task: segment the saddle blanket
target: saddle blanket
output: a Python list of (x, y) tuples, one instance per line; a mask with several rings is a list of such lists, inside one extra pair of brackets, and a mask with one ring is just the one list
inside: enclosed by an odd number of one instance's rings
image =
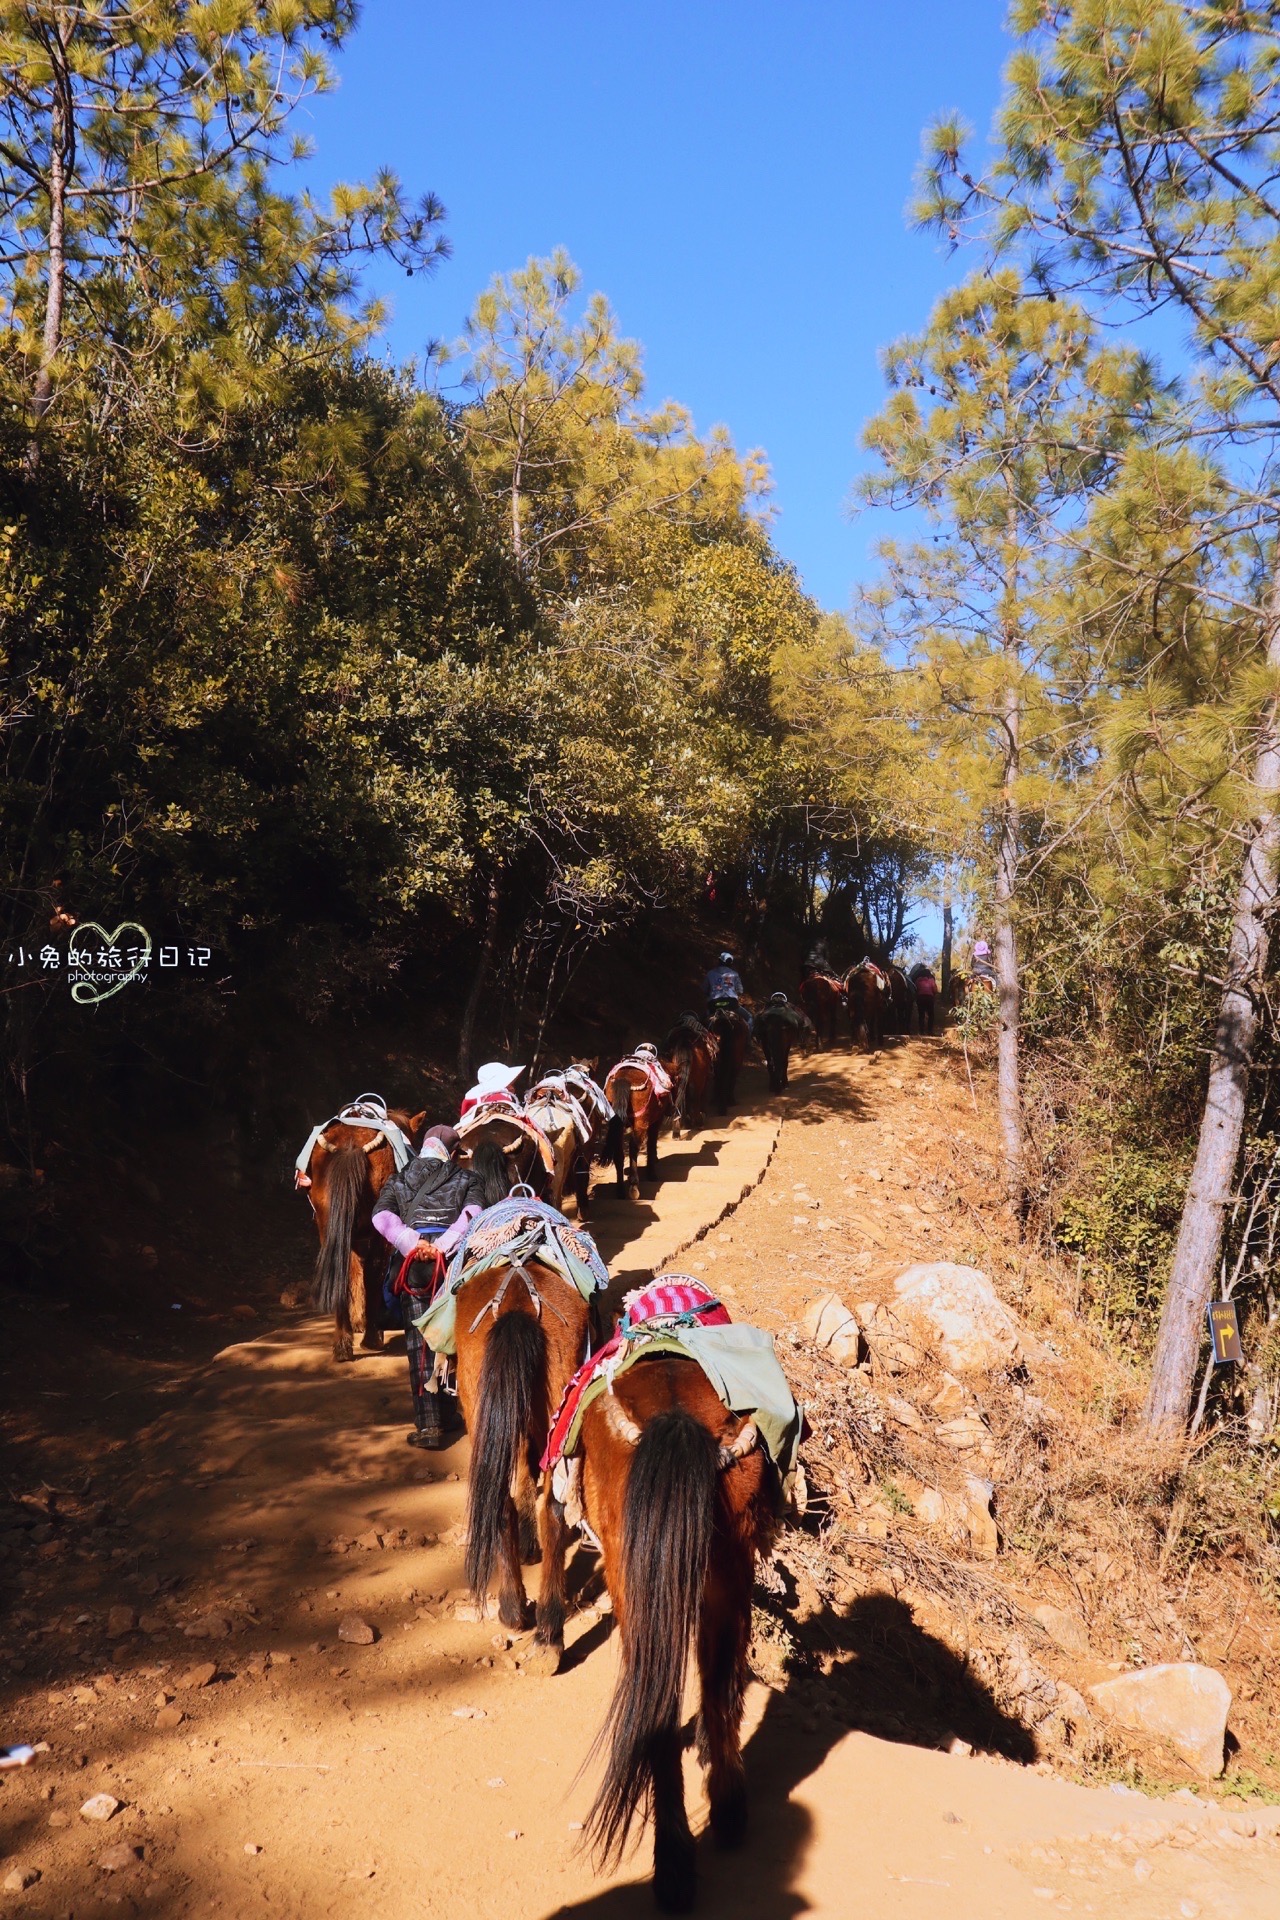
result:
[(525, 1103), (524, 1114), (547, 1135), (559, 1134), (571, 1123), (580, 1142), (585, 1145), (593, 1138), (595, 1127), (578, 1094), (569, 1087), (563, 1075), (550, 1075), (538, 1083)]
[(328, 1127), (339, 1123), (384, 1134), (393, 1154), (397, 1173), (415, 1156), (412, 1144), (397, 1123), (388, 1119), (385, 1104), (378, 1096), (365, 1095), (313, 1129), (295, 1162), (296, 1173), (305, 1175), (318, 1140)]
[(510, 1197), (479, 1214), (471, 1223), (450, 1262), (443, 1287), (428, 1309), (413, 1322), (428, 1344), (438, 1353), (456, 1353), (456, 1295), (463, 1284), (499, 1265), (515, 1266), (535, 1259), (553, 1268), (587, 1300), (609, 1285), (609, 1274), (592, 1236), (555, 1209), (532, 1198)]
[(732, 1323), (728, 1312), (702, 1282), (688, 1275), (663, 1274), (648, 1287), (626, 1297), (626, 1310), (612, 1340), (579, 1369), (561, 1401), (541, 1463), (543, 1470), (552, 1470), (578, 1451), (583, 1413), (601, 1392), (612, 1391), (615, 1378), (644, 1357), (665, 1351), (696, 1360), (727, 1409), (751, 1416), (786, 1488), (794, 1471), (802, 1427), (802, 1417), (776, 1356), (772, 1339), (763, 1329)]

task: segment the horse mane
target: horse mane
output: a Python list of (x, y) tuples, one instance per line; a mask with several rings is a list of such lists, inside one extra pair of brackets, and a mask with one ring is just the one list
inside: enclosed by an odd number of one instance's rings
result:
[(666, 1054), (681, 1045), (688, 1045), (691, 1041), (705, 1043), (712, 1037), (707, 1027), (695, 1013), (687, 1011), (681, 1014), (663, 1042), (660, 1052)]

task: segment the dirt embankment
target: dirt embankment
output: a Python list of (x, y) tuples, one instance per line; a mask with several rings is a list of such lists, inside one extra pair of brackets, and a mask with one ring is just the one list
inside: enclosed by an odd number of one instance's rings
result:
[[(14, 1602), (4, 1646), (3, 1738), (47, 1741), (50, 1750), (0, 1784), (6, 1874), (40, 1877), (0, 1897), (22, 1914), (325, 1915), (647, 1915), (646, 1853), (601, 1881), (577, 1845), (595, 1775), (577, 1776), (610, 1695), (616, 1654), (592, 1556), (577, 1551), (566, 1671), (550, 1682), (521, 1672), (521, 1639), (475, 1618), (460, 1584), (466, 1442), (431, 1460), (406, 1448), (408, 1400), (399, 1346), (335, 1370), (319, 1323), (266, 1306), (310, 1258), (304, 1221), (265, 1218), (199, 1335), (100, 1329), (91, 1375), (48, 1367), (21, 1407), (24, 1445), (2, 1565)], [(1044, 1551), (1016, 1445), (1029, 1393), (1044, 1407), (1037, 1459), (1076, 1446), (1086, 1339), (1040, 1274), (1011, 1253), (988, 1179), (989, 1139), (948, 1045), (914, 1042), (878, 1057), (820, 1056), (774, 1104), (754, 1076), (744, 1118), (665, 1149), (662, 1185), (637, 1208), (603, 1199), (598, 1234), (621, 1289), (671, 1259), (712, 1279), (736, 1314), (769, 1327), (815, 1412), (809, 1519), (785, 1534), (762, 1580), (748, 1751), (754, 1826), (741, 1855), (703, 1857), (706, 1912), (1017, 1916), (1049, 1910), (1149, 1916), (1271, 1915), (1280, 1896), (1280, 1856), (1268, 1808), (1197, 1785), (1154, 1748), (1143, 1761), (1170, 1798), (1073, 1783), (1060, 1770), (1098, 1777), (1125, 1749), (1077, 1743), (1019, 1706), (1007, 1645), (1021, 1635), (1031, 1667), (1078, 1692), (1117, 1661), (1161, 1658), (1174, 1626), (1135, 1624), (1136, 1652), (1115, 1643), (1107, 1579), (1081, 1547)], [(974, 1395), (997, 1489), (998, 1555), (922, 1522), (915, 1507), (939, 1454), (929, 1355), (886, 1375), (881, 1359), (861, 1373), (817, 1356), (797, 1332), (808, 1300), (827, 1289), (862, 1307), (891, 1301), (893, 1278), (913, 1260), (945, 1258), (985, 1268), (1040, 1342), (1048, 1363), (1026, 1383), (998, 1379)], [(1265, 1607), (1194, 1642), (1244, 1692), (1241, 1651), (1257, 1686), (1273, 1656)], [(1072, 1657), (1027, 1619), (1041, 1601), (1079, 1613), (1086, 1652)], [(1242, 1698), (1234, 1772), (1268, 1766)], [(120, 1804), (103, 1824), (78, 1811), (101, 1792)], [(56, 1351), (60, 1315), (30, 1334)]]

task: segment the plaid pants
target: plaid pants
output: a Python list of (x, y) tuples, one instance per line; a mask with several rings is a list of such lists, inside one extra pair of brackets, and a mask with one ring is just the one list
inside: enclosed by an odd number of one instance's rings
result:
[(421, 1261), (401, 1267), (394, 1284), (394, 1291), (399, 1301), (406, 1338), (406, 1349), (416, 1425), (420, 1429), (437, 1426), (440, 1422), (439, 1398), (433, 1386), (434, 1353), (413, 1322), (426, 1311), (433, 1297), (435, 1266), (431, 1261)]

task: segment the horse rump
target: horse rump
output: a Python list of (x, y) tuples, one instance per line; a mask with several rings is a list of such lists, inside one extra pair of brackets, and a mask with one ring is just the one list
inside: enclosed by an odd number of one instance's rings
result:
[(545, 1360), (545, 1337), (540, 1322), (525, 1312), (513, 1311), (499, 1315), (486, 1341), (480, 1369), (468, 1493), (468, 1534), (464, 1573), (478, 1604), (482, 1607), (500, 1560), (510, 1520), (512, 1492), (522, 1449), (527, 1449), (535, 1392)]
[[(631, 1460), (623, 1506), (621, 1555), (625, 1603), (622, 1626), (622, 1666), (614, 1697), (594, 1748), (609, 1745), (605, 1776), (588, 1817), (587, 1830), (602, 1866), (620, 1857), (635, 1818), (651, 1811), (657, 1749), (676, 1746), (689, 1647), (697, 1628), (713, 1534), (717, 1488), (718, 1441), (689, 1411), (678, 1409), (657, 1414), (644, 1427)], [(664, 1900), (663, 1862), (657, 1862), (659, 1904), (685, 1905), (683, 1900)], [(691, 1882), (692, 1862), (691, 1856), (683, 1866)]]
[(312, 1288), (312, 1302), (320, 1312), (337, 1313), (347, 1304), (350, 1281), (350, 1261), (358, 1207), (365, 1190), (368, 1159), (362, 1148), (347, 1147), (333, 1151), (327, 1158), (323, 1191), (327, 1209), (325, 1231), (317, 1259)]

